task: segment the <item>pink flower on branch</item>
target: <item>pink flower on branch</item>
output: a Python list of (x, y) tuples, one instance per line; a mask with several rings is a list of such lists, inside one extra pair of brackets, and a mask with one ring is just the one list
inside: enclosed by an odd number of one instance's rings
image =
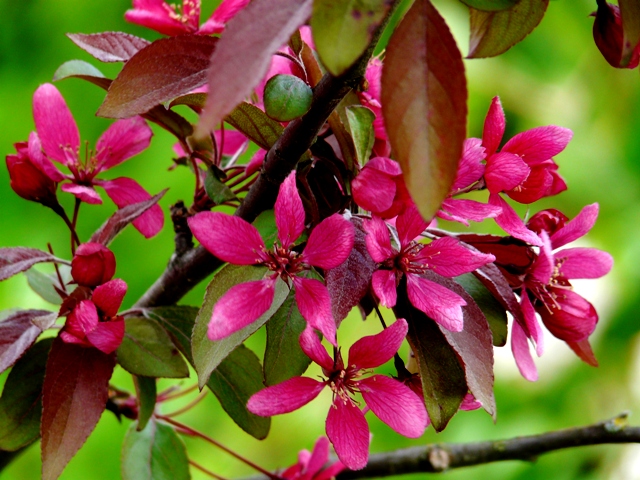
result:
[(395, 431), (410, 438), (416, 438), (422, 435), (428, 424), (428, 417), (422, 400), (408, 387), (396, 379), (381, 375), (363, 376), (368, 370), (379, 366), (390, 360), (398, 350), (408, 331), (408, 325), (404, 319), (398, 319), (393, 325), (376, 335), (360, 338), (349, 350), (348, 360), (345, 364), (338, 349), (332, 359), (315, 333), (308, 328), (300, 335), (300, 343), (303, 350), (313, 361), (322, 367), (325, 378), (322, 382), (306, 377), (295, 377), (280, 384), (269, 387), (253, 395), (249, 400), (247, 408), (256, 415), (271, 416), (291, 412), (305, 405), (315, 398), (326, 385), (333, 391), (333, 401), (326, 420), (326, 431), (341, 462), (348, 468), (355, 470), (363, 468), (368, 460), (369, 430), (364, 414), (353, 397), (357, 393), (361, 394), (368, 408)]
[(290, 480), (330, 480), (346, 468), (339, 460), (329, 464), (329, 440), (325, 437), (319, 437), (315, 444), (313, 451), (303, 450), (299, 452), (298, 462), (284, 471), (278, 476), (283, 479)]
[(223, 261), (238, 265), (265, 265), (272, 273), (265, 279), (236, 285), (220, 298), (213, 310), (207, 334), (211, 340), (219, 340), (251, 323), (268, 310), (273, 301), (276, 281), (280, 278), (295, 288), (296, 301), (301, 314), (310, 325), (320, 331), (332, 344), (336, 345), (336, 325), (332, 313), (329, 292), (322, 281), (302, 276), (316, 266), (324, 270), (336, 268), (346, 260), (354, 244), (354, 226), (338, 214), (326, 218), (313, 229), (302, 251), (294, 244), (305, 230), (305, 214), (302, 202), (296, 187), (295, 170), (282, 183), (275, 205), (275, 218), (279, 239), (268, 249), (256, 228), (242, 219), (219, 212), (202, 212), (190, 218), (189, 225), (194, 235), (207, 250)]

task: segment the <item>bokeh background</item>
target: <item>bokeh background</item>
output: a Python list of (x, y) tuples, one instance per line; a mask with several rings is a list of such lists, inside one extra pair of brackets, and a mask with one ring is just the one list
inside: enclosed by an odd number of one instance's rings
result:
[[(570, 190), (533, 207), (537, 209), (555, 207), (573, 218), (586, 203), (600, 203), (600, 220), (582, 244), (611, 251), (616, 261), (612, 273), (599, 281), (576, 282), (578, 290), (597, 306), (601, 320), (592, 342), (601, 367), (592, 368), (579, 361), (565, 345), (549, 338), (547, 353), (537, 361), (541, 380), (531, 384), (519, 376), (508, 348), (496, 351), (496, 392), (498, 415), (496, 424), (484, 411), (460, 412), (441, 435), (430, 430), (419, 440), (409, 440), (395, 434), (375, 418), (369, 418), (373, 436), (372, 450), (381, 451), (433, 442), (463, 442), (498, 439), (593, 423), (630, 410), (630, 423), (640, 424), (640, 294), (640, 84), (637, 71), (615, 70), (608, 66), (595, 47), (591, 34), (594, 0), (554, 0), (540, 26), (522, 42), (498, 58), (466, 61), (470, 90), (469, 136), (480, 136), (484, 116), (492, 97), (499, 94), (507, 114), (508, 135), (540, 125), (556, 124), (573, 129), (574, 137), (567, 149), (556, 158)], [(12, 143), (25, 140), (33, 127), (30, 98), (39, 84), (50, 81), (59, 64), (74, 58), (91, 62), (111, 78), (120, 66), (100, 64), (65, 38), (67, 32), (91, 33), (118, 29), (154, 40), (158, 34), (124, 22), (123, 15), (131, 0), (92, 1), (74, 0), (0, 0), (0, 153), (12, 153)], [(180, 419), (270, 469), (292, 465), (300, 448), (309, 448), (322, 433), (329, 399), (327, 394), (300, 411), (273, 419), (270, 438), (260, 442), (242, 432), (224, 413), (212, 395)], [(541, 457), (533, 463), (507, 462), (441, 474), (446, 479), (490, 478), (503, 479), (640, 479), (640, 446), (598, 446), (555, 452)], [(45, 248), (49, 241), (60, 255), (68, 255), (68, 236), (61, 222), (42, 206), (21, 200), (10, 189), (6, 168), (0, 167), (0, 245)], [(130, 227), (112, 245), (118, 261), (117, 275), (130, 285), (124, 307), (132, 304), (162, 271), (172, 250), (172, 231), (168, 224), (160, 235), (148, 241)], [(154, 126), (155, 135), (150, 149), (106, 175), (135, 177), (152, 193), (171, 186), (161, 203), (164, 211), (179, 199), (190, 199), (193, 178), (185, 168), (168, 171), (172, 163), (172, 136)], [(66, 480), (109, 480), (119, 478), (120, 443), (130, 423), (126, 418), (121, 424), (107, 411), (86, 444), (60, 477)], [(99, 88), (76, 79), (67, 79), (58, 84), (78, 122), (82, 139), (92, 146), (111, 121), (93, 116), (105, 95)], [(201, 441), (186, 440), (190, 457), (224, 477), (236, 478), (252, 474), (248, 468)], [(0, 308), (54, 308), (30, 291), (23, 275), (0, 284)], [(468, 49), (468, 13), (461, 3), (451, 0), (434, 1), (451, 26), (464, 54)], [(39, 444), (33, 445), (0, 474), (0, 479), (37, 479), (40, 471)], [(86, 239), (115, 209), (106, 196), (103, 206), (82, 206), (79, 235)], [(354, 337), (376, 331), (376, 324), (353, 317), (343, 325)], [(119, 368), (112, 382), (123, 389), (133, 389), (128, 375)], [(181, 303), (198, 306), (204, 290), (204, 284), (192, 291)], [(259, 334), (248, 342), (257, 352), (265, 346)], [(216, 0), (203, 0), (203, 18), (213, 10)], [(208, 478), (194, 470), (193, 479)], [(186, 379), (181, 384), (188, 387), (194, 381)], [(165, 412), (180, 406), (166, 406)]]

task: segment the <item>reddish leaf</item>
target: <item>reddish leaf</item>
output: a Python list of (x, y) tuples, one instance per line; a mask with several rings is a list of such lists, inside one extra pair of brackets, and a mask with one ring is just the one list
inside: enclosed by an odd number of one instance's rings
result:
[(9, 248), (0, 248), (0, 281), (6, 280), (12, 276), (27, 270), (37, 263), (59, 261), (56, 257), (47, 252), (36, 249), (23, 247), (13, 247)]
[(362, 228), (362, 220), (354, 216), (350, 221), (354, 224), (355, 236), (354, 247), (344, 263), (335, 269), (328, 270), (325, 276), (326, 285), (330, 295), (332, 304), (332, 311), (334, 318), (338, 324), (346, 317), (353, 307), (359, 304), (368, 291), (370, 282), (376, 265), (369, 254), (365, 242), (366, 235)]
[(95, 34), (67, 34), (68, 37), (78, 46), (100, 61), (105, 62), (125, 62), (134, 56), (137, 52), (150, 44), (147, 40), (133, 35), (121, 32), (104, 32)]
[(219, 43), (211, 57), (211, 66), (208, 73), (209, 90), (207, 103), (196, 128), (196, 137), (205, 137), (246, 97), (250, 95), (253, 89), (267, 73), (271, 60), (271, 56), (288, 41), (291, 36), (310, 17), (313, 0), (254, 0), (228, 23)]
[(445, 22), (428, 0), (417, 0), (395, 31), (388, 45), (382, 75), (382, 87), (381, 100), (386, 128), (393, 150), (401, 166), (407, 187), (424, 218), (430, 220), (436, 213), (454, 181), (466, 134), (467, 90), (462, 57)]
[(32, 323), (32, 319), (50, 314), (51, 312), (43, 310), (24, 310), (13, 313), (0, 322), (0, 373), (4, 371), (15, 363), (23, 354), (27, 350), (31, 347), (42, 330)]
[(99, 243), (106, 246), (128, 225), (143, 214), (161, 199), (167, 190), (167, 188), (148, 200), (128, 205), (115, 212), (91, 237), (90, 242)]
[(479, 58), (496, 56), (506, 51), (514, 45), (524, 39), (529, 33), (535, 29), (544, 16), (549, 0), (520, 0), (516, 5), (507, 10), (492, 12), (470, 9), (470, 42), (468, 58)]
[(58, 337), (53, 343), (47, 364), (43, 390), (43, 408), (41, 429), (42, 443), (43, 480), (56, 480), (67, 464), (84, 443), (96, 425), (105, 407), (108, 397), (108, 383), (115, 365), (115, 355), (107, 355), (94, 348), (86, 348), (78, 345), (65, 343)]
[(621, 66), (625, 66), (629, 64), (634, 51), (640, 40), (640, 3), (636, 0), (619, 0), (619, 5), (621, 17), (624, 37), (623, 44), (623, 48), (621, 60)]
[(125, 118), (148, 112), (154, 107), (201, 86), (206, 83), (209, 60), (218, 40), (207, 35), (193, 35), (182, 35), (158, 40), (141, 50), (130, 59), (110, 86), (105, 100), (97, 112), (99, 116), (114, 118)]

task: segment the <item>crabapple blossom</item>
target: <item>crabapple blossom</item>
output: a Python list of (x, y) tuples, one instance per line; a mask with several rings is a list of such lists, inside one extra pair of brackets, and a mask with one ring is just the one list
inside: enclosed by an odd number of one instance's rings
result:
[(313, 451), (303, 450), (299, 452), (297, 463), (283, 471), (278, 477), (287, 480), (330, 480), (346, 468), (339, 460), (334, 462), (325, 467), (329, 461), (329, 440), (325, 437), (319, 437), (314, 446)]
[(93, 287), (103, 284), (110, 280), (114, 276), (116, 266), (114, 254), (106, 247), (100, 244), (91, 242), (82, 244), (76, 249), (71, 265), (71, 274), (75, 282), (82, 286)]

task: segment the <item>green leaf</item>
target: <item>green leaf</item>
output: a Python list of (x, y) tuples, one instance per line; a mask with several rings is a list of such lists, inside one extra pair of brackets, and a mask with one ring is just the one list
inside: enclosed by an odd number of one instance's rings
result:
[(229, 354), (211, 374), (207, 385), (219, 400), (224, 410), (234, 421), (239, 426), (246, 432), (258, 439), (265, 439), (270, 429), (270, 418), (257, 416), (247, 410), (246, 405), (251, 396), (264, 388), (262, 377), (262, 367), (258, 358), (252, 351), (243, 345), (239, 345), (234, 351)]
[(427, 221), (431, 220), (448, 194), (456, 176), (458, 163), (466, 136), (467, 90), (463, 61), (460, 53), (446, 23), (428, 0), (416, 0), (394, 32), (388, 44), (382, 75), (381, 103), (387, 132), (391, 146), (401, 167), (406, 185), (422, 216)]
[(191, 349), (191, 337), (199, 308), (190, 306), (171, 306), (169, 307), (159, 307), (145, 310), (145, 315), (161, 324), (172, 338), (175, 344), (189, 362), (193, 364)]
[(311, 26), (317, 51), (323, 63), (331, 74), (338, 76), (345, 72), (364, 52), (372, 39), (372, 35), (384, 18), (392, 3), (386, 0), (315, 0), (311, 22)]
[(246, 102), (241, 102), (224, 120), (241, 132), (260, 147), (268, 151), (282, 134), (284, 129), (281, 124), (267, 116), (262, 110)]
[(199, 109), (203, 108), (206, 102), (207, 94), (205, 93), (191, 93), (182, 95), (174, 99), (169, 103), (168, 108), (178, 105), (185, 105)]
[[(46, 301), (53, 304), (58, 305), (62, 304), (62, 299), (53, 286), (60, 288), (59, 282), (56, 274), (45, 274), (33, 268), (25, 272), (29, 286), (31, 287), (33, 291)], [(70, 267), (63, 265), (59, 265), (58, 268), (65, 283), (71, 279), (70, 272)], [(66, 286), (69, 293), (75, 288), (71, 285)]]
[(514, 45), (524, 39), (529, 33), (535, 29), (544, 16), (549, 0), (520, 0), (516, 5), (509, 9), (496, 12), (488, 12), (470, 8), (470, 37), (468, 58), (478, 58), (493, 57), (505, 52)]
[(117, 351), (118, 362), (125, 370), (135, 375), (151, 377), (182, 378), (189, 376), (188, 368), (166, 331), (155, 321), (144, 318), (130, 318), (125, 320), (125, 335), (122, 343)]
[(459, 0), (468, 6), (478, 10), (489, 11), (498, 11), (508, 9), (512, 7), (517, 4), (521, 0)]
[(228, 264), (215, 275), (207, 287), (203, 304), (198, 314), (192, 336), (192, 352), (200, 389), (206, 384), (211, 374), (232, 351), (272, 317), (285, 300), (289, 292), (289, 288), (282, 280), (278, 279), (275, 289), (274, 301), (269, 309), (253, 323), (219, 341), (210, 341), (207, 336), (207, 331), (214, 305), (230, 288), (240, 283), (262, 279), (267, 271), (265, 267), (239, 266)]
[(53, 77), (53, 81), (62, 80), (68, 78), (79, 78), (90, 82), (104, 89), (108, 89), (112, 81), (104, 76), (96, 67), (82, 60), (71, 60), (62, 64), (56, 71)]
[(487, 320), (492, 333), (493, 341), (493, 346), (503, 346), (506, 344), (508, 331), (506, 310), (483, 284), (473, 274), (469, 273), (455, 278), (455, 281), (460, 284), (471, 297), (482, 311)]
[(375, 114), (368, 108), (361, 106), (350, 106), (345, 109), (345, 114), (347, 121), (345, 125), (348, 129), (353, 141), (357, 158), (359, 165), (364, 165), (369, 158), (375, 139), (375, 133), (373, 127), (373, 122), (375, 119)]
[(7, 378), (0, 402), (0, 450), (13, 451), (30, 444), (39, 438), (42, 406), (42, 390), (46, 364), (53, 339), (49, 338), (38, 342), (26, 352), (14, 366)]
[(267, 115), (275, 120), (282, 122), (289, 121), (304, 115), (310, 109), (313, 98), (313, 93), (309, 85), (299, 78), (293, 75), (279, 74), (270, 78), (267, 82), (264, 89), (264, 104)]
[(275, 385), (305, 372), (311, 361), (302, 350), (299, 343), (299, 336), (304, 330), (307, 324), (298, 309), (293, 292), (292, 291), (285, 301), (267, 324), (267, 341), (264, 359), (264, 379), (267, 386)]
[(123, 480), (190, 480), (190, 476), (188, 459), (184, 443), (172, 428), (152, 419), (142, 431), (137, 431), (133, 423), (129, 429), (123, 443), (121, 459), (121, 471)]
[(238, 198), (236, 196), (227, 185), (218, 178), (217, 171), (212, 166), (207, 171), (204, 182), (205, 190), (209, 198), (215, 205), (219, 205), (227, 201)]
[(256, 219), (252, 222), (253, 226), (257, 229), (266, 245), (274, 243), (277, 239), (277, 226), (275, 222), (275, 214), (273, 209), (261, 212)]
[(133, 376), (134, 383), (136, 391), (136, 395), (138, 400), (138, 409), (137, 430), (140, 431), (144, 429), (154, 412), (157, 398), (157, 390), (156, 379), (149, 377)]

